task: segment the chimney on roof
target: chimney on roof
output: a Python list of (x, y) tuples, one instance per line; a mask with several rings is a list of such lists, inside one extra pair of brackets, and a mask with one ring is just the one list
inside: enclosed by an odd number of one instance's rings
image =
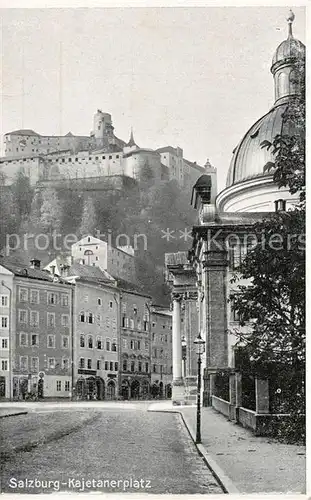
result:
[(41, 261), (38, 259), (33, 258), (33, 259), (30, 260), (30, 267), (33, 269), (40, 269), (41, 265)]
[(69, 275), (70, 265), (66, 264), (62, 264), (60, 267), (61, 276), (64, 277), (68, 277)]

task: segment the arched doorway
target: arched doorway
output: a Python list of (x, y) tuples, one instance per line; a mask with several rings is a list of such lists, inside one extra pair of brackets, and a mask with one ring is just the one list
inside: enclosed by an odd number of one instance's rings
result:
[(107, 399), (111, 400), (115, 399), (116, 395), (116, 386), (114, 381), (110, 379), (107, 385)]
[(150, 385), (148, 381), (146, 380), (145, 379), (142, 383), (142, 397), (145, 399), (149, 398), (150, 394)]
[(96, 398), (97, 400), (101, 400), (105, 399), (105, 384), (104, 380), (100, 377), (96, 377)]
[(165, 390), (166, 394), (166, 398), (170, 399), (172, 396), (172, 388), (170, 384), (169, 384), (167, 385), (166, 386)]
[(151, 396), (155, 399), (157, 399), (159, 396), (159, 385), (157, 383), (153, 383), (153, 385), (151, 387)]
[(131, 385), (131, 398), (134, 399), (138, 399), (140, 394), (140, 384), (138, 380), (134, 380)]
[(162, 398), (163, 398), (163, 384), (162, 380), (159, 384), (159, 397)]
[(86, 395), (86, 382), (84, 378), (80, 378), (77, 380), (76, 387), (76, 393), (77, 399), (85, 399)]
[(130, 396), (130, 392), (129, 383), (127, 380), (123, 380), (121, 388), (121, 391), (122, 399), (127, 400), (128, 400)]
[(89, 377), (86, 382), (87, 384), (87, 399), (93, 400), (91, 399), (96, 399), (96, 384), (95, 377)]

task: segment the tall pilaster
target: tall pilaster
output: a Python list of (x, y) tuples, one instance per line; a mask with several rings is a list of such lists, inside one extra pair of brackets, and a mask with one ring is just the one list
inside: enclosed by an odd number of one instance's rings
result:
[(177, 293), (173, 293), (173, 307), (172, 330), (172, 344), (173, 366), (173, 382), (182, 380), (182, 355), (181, 332), (181, 305), (182, 295)]

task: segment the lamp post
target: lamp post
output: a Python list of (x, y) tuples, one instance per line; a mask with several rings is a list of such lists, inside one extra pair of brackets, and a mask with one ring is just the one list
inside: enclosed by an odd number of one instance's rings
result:
[(186, 355), (187, 357), (186, 351), (187, 345), (187, 341), (184, 335), (183, 334), (181, 341), (182, 348), (182, 352), (183, 370), (183, 376), (185, 379), (186, 375)]
[(197, 395), (197, 416), (196, 437), (196, 444), (201, 443), (201, 367), (202, 361), (201, 357), (204, 352), (205, 348), (205, 342), (202, 338), (200, 332), (198, 336), (194, 341), (194, 345), (195, 344), (197, 349), (196, 352), (198, 356), (198, 372)]

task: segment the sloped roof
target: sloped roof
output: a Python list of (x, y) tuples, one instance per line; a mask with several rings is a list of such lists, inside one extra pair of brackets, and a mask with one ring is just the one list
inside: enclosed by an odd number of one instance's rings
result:
[(116, 280), (106, 271), (102, 270), (96, 266), (91, 266), (74, 262), (70, 267), (70, 275), (78, 276), (81, 278), (90, 279), (98, 281), (103, 281), (111, 283)]
[(36, 279), (46, 281), (53, 282), (53, 278), (49, 272), (44, 270), (38, 269), (34, 269), (29, 266), (26, 266), (22, 264), (18, 264), (10, 262), (10, 260), (5, 258), (0, 258), (0, 264), (4, 267), (10, 271), (16, 276), (24, 277), (25, 278)]
[(32, 135), (39, 136), (41, 135), (39, 134), (34, 131), (30, 129), (21, 129), (17, 130), (14, 131), (10, 132), (9, 132), (3, 135), (17, 135), (28, 136)]

